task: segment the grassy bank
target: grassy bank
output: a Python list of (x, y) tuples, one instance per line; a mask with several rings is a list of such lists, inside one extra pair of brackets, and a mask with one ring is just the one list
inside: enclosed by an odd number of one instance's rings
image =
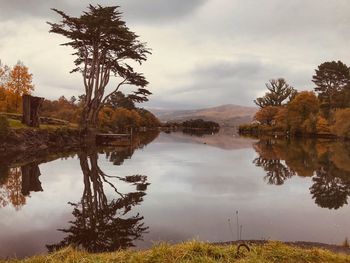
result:
[(287, 245), (277, 242), (270, 242), (264, 245), (250, 247), (252, 251), (244, 253), (244, 255), (238, 256), (236, 252), (237, 247), (233, 245), (229, 246), (212, 245), (195, 241), (172, 246), (165, 244), (158, 245), (149, 250), (139, 251), (122, 251), (113, 253), (95, 254), (91, 254), (77, 251), (71, 248), (68, 248), (52, 254), (44, 256), (38, 256), (23, 260), (18, 260), (0, 261), (1, 262), (31, 262), (29, 263), (42, 262), (134, 262), (204, 262), (260, 262), (299, 262), (350, 262), (350, 255), (332, 253), (321, 249), (303, 249)]
[(330, 132), (318, 132), (313, 133), (303, 132), (291, 132), (280, 127), (276, 126), (271, 126), (262, 124), (258, 124), (254, 123), (255, 124), (246, 124), (240, 125), (238, 130), (240, 135), (244, 135), (257, 137), (262, 136), (271, 136), (275, 137), (275, 136), (283, 138), (289, 137), (293, 137), (314, 138), (318, 138), (341, 139), (350, 139), (343, 136), (339, 136)]
[[(69, 123), (65, 125), (46, 124), (40, 124), (40, 130), (41, 129), (49, 129), (53, 130), (62, 128), (63, 127), (67, 128), (76, 129), (78, 128), (78, 125), (76, 124)], [(39, 129), (39, 128), (35, 128), (29, 127), (22, 123), (21, 121), (13, 119), (9, 119), (8, 118), (9, 128), (16, 129)]]

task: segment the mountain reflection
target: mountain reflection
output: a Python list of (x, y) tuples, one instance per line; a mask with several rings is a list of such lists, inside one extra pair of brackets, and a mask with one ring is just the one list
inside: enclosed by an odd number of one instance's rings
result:
[(264, 178), (268, 184), (281, 185), (288, 179), (295, 175), (306, 177), (312, 177), (312, 185), (310, 188), (310, 192), (317, 205), (324, 208), (337, 209), (345, 205), (350, 195), (350, 143), (339, 142), (308, 140), (289, 140), (267, 139), (261, 139), (254, 147), (259, 156), (252, 162), (257, 166), (263, 168), (266, 173)]

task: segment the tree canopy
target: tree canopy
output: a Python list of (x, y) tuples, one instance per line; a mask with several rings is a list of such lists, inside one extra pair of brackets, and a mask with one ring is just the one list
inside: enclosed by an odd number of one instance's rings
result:
[(350, 71), (347, 65), (340, 61), (333, 61), (329, 62), (325, 62), (318, 66), (312, 80), (316, 84), (315, 90), (318, 94), (319, 99), (321, 103), (321, 106), (327, 118), (332, 108), (333, 109), (346, 107), (350, 105), (348, 101), (349, 97), (350, 85)]
[(261, 108), (263, 108), (269, 106), (281, 106), (287, 99), (291, 100), (295, 95), (296, 94), (296, 90), (286, 82), (284, 78), (280, 78), (278, 79), (272, 79), (269, 81), (270, 82), (265, 84), (268, 90), (268, 91), (263, 97), (257, 98), (254, 102), (255, 104)]
[(35, 90), (32, 81), (33, 74), (29, 73), (29, 69), (20, 61), (12, 68), (6, 65), (3, 65), (0, 60), (0, 111), (13, 112), (17, 113), (21, 112), (22, 104), (22, 96), (25, 94), (32, 94), (30, 93)]
[[(71, 72), (81, 72), (83, 77), (85, 90), (85, 99), (81, 119), (82, 128), (97, 127), (98, 121), (98, 113), (110, 97), (123, 85), (134, 85), (144, 89), (148, 83), (143, 74), (135, 71), (131, 65), (132, 61), (141, 64), (147, 59), (147, 55), (151, 53), (144, 43), (139, 41), (139, 37), (127, 27), (121, 16), (118, 6), (103, 7), (99, 5), (95, 6), (89, 5), (88, 10), (83, 13), (80, 17), (72, 17), (57, 9), (52, 9), (63, 18), (60, 23), (48, 23), (51, 27), (50, 32), (62, 35), (71, 40), (61, 45), (70, 46), (75, 50), (74, 54), (76, 58), (74, 62), (76, 67)], [(105, 90), (110, 80), (110, 76), (119, 78), (119, 82), (113, 84), (114, 88), (106, 95)]]

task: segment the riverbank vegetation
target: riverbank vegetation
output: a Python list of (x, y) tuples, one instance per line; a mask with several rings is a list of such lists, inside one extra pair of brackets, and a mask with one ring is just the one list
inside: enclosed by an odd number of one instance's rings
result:
[[(152, 113), (145, 109), (138, 107), (134, 104), (148, 101), (147, 96), (152, 94), (146, 90), (139, 90), (126, 95), (120, 91), (117, 92), (110, 97), (100, 111), (98, 117), (99, 122), (98, 129), (105, 132), (110, 131), (125, 131), (131, 128), (137, 130), (143, 127), (151, 128), (160, 127), (160, 122)], [(21, 123), (22, 115), (22, 96), (26, 94), (31, 94), (35, 89), (32, 83), (32, 75), (29, 70), (22, 62), (18, 62), (13, 68), (0, 63), (0, 114), (1, 118), (0, 129), (3, 127), (19, 129), (29, 128)], [(39, 128), (57, 128), (61, 126), (67, 126), (71, 128), (78, 128), (81, 116), (85, 96), (82, 95), (77, 98), (74, 96), (68, 99), (64, 95), (56, 100), (45, 99), (41, 107), (40, 113), (42, 125)]]
[(345, 138), (350, 138), (350, 71), (348, 66), (340, 61), (324, 62), (318, 66), (312, 79), (315, 85), (314, 91), (298, 91), (286, 83), (284, 79), (271, 80), (267, 85), (268, 92), (262, 97), (257, 98), (254, 102), (260, 107), (254, 118), (256, 122), (246, 125), (241, 125), (239, 129), (240, 133), (260, 135), (260, 134), (302, 136), (325, 136), (329, 137), (334, 136)]
[(294, 263), (311, 262), (315, 263), (320, 262), (328, 262), (341, 263), (350, 261), (350, 256), (345, 254), (340, 254), (317, 248), (305, 249), (287, 245), (277, 242), (269, 242), (263, 245), (257, 245), (252, 247), (250, 252), (243, 252), (237, 254), (237, 245), (215, 245), (194, 241), (176, 245), (160, 244), (155, 246), (151, 249), (140, 251), (130, 250), (99, 254), (93, 254), (68, 248), (53, 253), (45, 256), (35, 256), (31, 258), (23, 260), (4, 260), (0, 262), (25, 262), (29, 263), (44, 262), (142, 262), (209, 262), (285, 262)]

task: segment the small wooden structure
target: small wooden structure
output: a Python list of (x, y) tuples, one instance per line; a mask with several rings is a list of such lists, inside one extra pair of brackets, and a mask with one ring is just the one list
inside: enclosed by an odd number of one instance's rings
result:
[(32, 95), (23, 95), (22, 100), (23, 98), (23, 112), (22, 123), (28, 125), (26, 126), (35, 127), (39, 127), (40, 122), (39, 113), (40, 108), (44, 100), (44, 98), (31, 96)]
[(39, 177), (41, 174), (38, 164), (34, 163), (30, 163), (30, 164), (23, 165), (21, 168), (22, 176), (22, 187), (21, 191), (24, 196), (29, 196), (32, 191), (36, 192), (43, 191)]

